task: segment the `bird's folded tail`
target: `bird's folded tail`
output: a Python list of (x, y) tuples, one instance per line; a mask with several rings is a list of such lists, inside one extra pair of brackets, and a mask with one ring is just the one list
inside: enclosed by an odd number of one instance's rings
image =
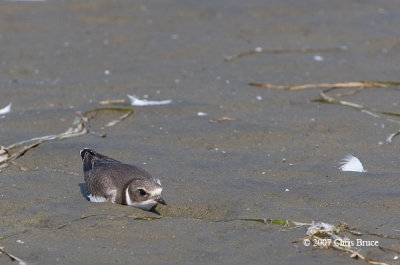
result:
[(80, 151), (80, 153), (83, 163), (83, 168), (84, 172), (93, 168), (94, 162), (99, 161), (116, 162), (120, 162), (111, 158), (98, 153), (89, 148), (85, 148)]

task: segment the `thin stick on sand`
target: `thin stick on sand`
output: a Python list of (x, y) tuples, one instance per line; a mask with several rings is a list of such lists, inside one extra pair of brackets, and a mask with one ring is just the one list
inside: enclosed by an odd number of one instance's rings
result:
[(353, 82), (331, 83), (308, 84), (301, 85), (289, 86), (279, 85), (275, 85), (267, 83), (250, 83), (247, 85), (257, 87), (274, 89), (281, 90), (300, 90), (310, 88), (344, 88), (359, 87), (363, 88), (361, 90), (368, 87), (380, 87), (385, 88), (390, 86), (393, 84), (399, 84), (395, 82), (363, 81), (359, 81), (361, 82)]
[[(400, 113), (396, 113), (384, 111), (381, 111), (370, 109), (363, 105), (339, 99), (345, 97), (354, 95), (368, 88), (387, 88), (391, 86), (400, 86), (400, 82), (369, 81), (361, 81), (359, 82), (352, 82), (330, 83), (325, 83), (309, 84), (290, 86), (279, 85), (275, 85), (267, 83), (250, 83), (247, 85), (257, 87), (280, 90), (301, 90), (311, 88), (328, 88), (319, 92), (321, 98), (317, 100), (312, 101), (317, 102), (335, 104), (341, 105), (353, 108), (358, 110), (375, 118), (382, 118), (383, 115), (386, 121), (392, 123), (400, 124), (400, 121), (385, 116), (400, 117)], [(333, 96), (328, 95), (328, 92), (339, 89), (343, 89), (344, 88), (354, 88), (346, 93), (338, 93)], [(389, 135), (386, 139), (386, 143), (392, 143), (394, 137), (400, 134), (400, 128), (399, 130)]]
[(243, 52), (229, 56), (226, 56), (225, 59), (227, 61), (232, 61), (241, 58), (253, 55), (260, 54), (293, 54), (312, 53), (331, 52), (340, 51), (344, 51), (345, 49), (341, 47), (333, 48), (324, 48), (316, 49), (312, 48), (292, 49), (264, 49), (260, 47), (258, 47), (253, 50)]
[[(1, 158), (0, 163), (0, 167), (8, 165), (9, 162), (12, 162), (25, 154), (29, 150), (34, 148), (47, 141), (60, 140), (79, 136), (87, 134), (92, 134), (96, 135), (100, 137), (106, 137), (106, 133), (98, 133), (92, 130), (89, 123), (89, 120), (95, 117), (99, 113), (105, 111), (115, 111), (123, 113), (118, 119), (108, 122), (102, 129), (105, 127), (110, 127), (114, 126), (127, 118), (133, 113), (133, 109), (129, 108), (122, 108), (106, 107), (104, 108), (98, 108), (90, 110), (82, 114), (80, 111), (76, 112), (77, 115), (73, 123), (73, 126), (69, 128), (64, 132), (58, 134), (36, 137), (18, 142), (10, 145), (6, 147), (0, 145), (0, 156)], [(19, 150), (13, 153), (11, 151), (18, 148), (21, 148)], [(20, 170), (25, 167), (19, 166)]]
[(9, 257), (11, 261), (17, 261), (19, 265), (27, 265), (27, 263), (22, 260), (14, 255), (11, 254), (4, 249), (4, 247), (0, 246), (0, 253), (1, 253)]

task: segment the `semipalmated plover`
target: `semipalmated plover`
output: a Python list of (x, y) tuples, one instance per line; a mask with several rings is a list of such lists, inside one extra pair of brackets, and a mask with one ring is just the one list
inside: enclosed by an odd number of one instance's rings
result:
[(89, 200), (93, 202), (104, 202), (109, 201), (114, 203), (132, 206), (146, 210), (150, 210), (158, 203), (166, 205), (166, 203), (161, 197), (162, 187), (159, 179), (155, 179), (147, 172), (142, 168), (123, 163), (98, 153), (85, 147), (80, 153), (83, 163), (84, 178), (89, 196)]

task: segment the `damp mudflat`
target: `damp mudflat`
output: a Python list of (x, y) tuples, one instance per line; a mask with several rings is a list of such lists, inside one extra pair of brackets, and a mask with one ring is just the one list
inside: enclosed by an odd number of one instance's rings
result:
[[(307, 246), (303, 244), (308, 226), (285, 227), (285, 220), (310, 224), (314, 221), (337, 225), (342, 222), (361, 234), (346, 234), (350, 240), (378, 241), (380, 246), (353, 246), (362, 256), (384, 263), (397, 264), (400, 247), (399, 136), (393, 136), (390, 144), (386, 138), (399, 130), (399, 88), (395, 82), (383, 87), (346, 88), (330, 91), (318, 86), (292, 90), (286, 86), (364, 81), (399, 82), (398, 1), (371, 2), (327, 1), (110, 1), (0, 1), (0, 109), (12, 102), (11, 111), (0, 116), (0, 144), (6, 148), (16, 143), (37, 137), (54, 136), (24, 143), (10, 150), (7, 163), (0, 162), (0, 230), (0, 264), (19, 264), (4, 253), (10, 254), (29, 264), (361, 264), (366, 262), (338, 249)], [(130, 207), (105, 203), (91, 203), (86, 198), (79, 150), (89, 147), (112, 158), (143, 167), (163, 183), (163, 196), (169, 206), (156, 206), (159, 215)], [(339, 171), (340, 162), (348, 153), (358, 157), (367, 173)], [(163, 105), (131, 106), (128, 94), (144, 101), (171, 102)], [(321, 90), (335, 99), (332, 105), (321, 99)], [(248, 83), (273, 85), (253, 86)]]

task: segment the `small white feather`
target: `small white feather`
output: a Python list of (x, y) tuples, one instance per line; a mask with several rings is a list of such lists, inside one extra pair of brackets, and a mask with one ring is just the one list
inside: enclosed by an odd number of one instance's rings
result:
[(11, 110), (12, 103), (11, 103), (5, 107), (1, 109), (0, 110), (0, 115), (6, 114), (10, 112)]
[(134, 95), (128, 95), (130, 94), (126, 95), (129, 97), (132, 106), (144, 106), (161, 105), (169, 104), (173, 101), (170, 100), (154, 101), (149, 101), (145, 99), (140, 99), (138, 98)]
[(339, 169), (343, 171), (364, 172), (366, 172), (364, 169), (362, 164), (358, 158), (352, 155), (349, 154), (345, 156), (345, 157), (340, 163), (340, 167)]

